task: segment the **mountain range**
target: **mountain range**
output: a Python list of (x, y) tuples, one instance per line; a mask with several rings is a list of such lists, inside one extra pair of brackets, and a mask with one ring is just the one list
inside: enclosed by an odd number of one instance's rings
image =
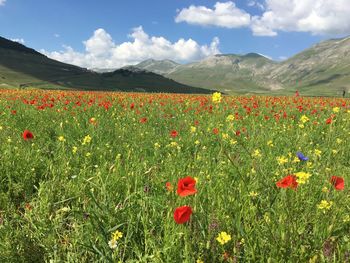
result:
[(0, 37), (0, 88), (26, 88), (31, 87), (49, 89), (69, 89), (92, 90), (104, 90), (142, 92), (192, 93), (212, 93), (212, 90), (198, 88), (178, 83), (161, 75), (151, 72), (132, 67), (115, 70), (113, 72), (99, 73), (83, 68), (53, 60), (38, 52), (19, 43)]
[(350, 92), (350, 37), (339, 39), (332, 39), (321, 42), (309, 48), (282, 62), (276, 62), (258, 53), (249, 53), (244, 55), (230, 54), (218, 54), (193, 63), (180, 64), (170, 60), (160, 60), (148, 59), (136, 65), (127, 66), (120, 69), (101, 69), (94, 71), (63, 63), (53, 60), (36, 51), (18, 43), (0, 37), (0, 87), (28, 87), (103, 90), (138, 91), (149, 92), (204, 93), (210, 93), (214, 90), (218, 90), (228, 94), (274, 94), (278, 95), (293, 94), (296, 90), (305, 95), (322, 96), (320, 95), (335, 96), (340, 95), (344, 90)]
[(166, 60), (146, 60), (134, 66), (134, 67), (157, 73), (181, 83), (206, 88), (212, 88), (220, 90), (227, 93), (237, 93), (290, 94), (298, 90), (306, 95), (326, 95), (335, 96), (341, 94), (343, 90), (350, 92), (350, 37), (345, 38), (328, 40), (317, 44), (282, 62), (276, 62), (260, 54), (255, 53), (251, 53), (243, 55), (227, 54), (214, 55), (197, 62), (182, 65), (172, 61)]

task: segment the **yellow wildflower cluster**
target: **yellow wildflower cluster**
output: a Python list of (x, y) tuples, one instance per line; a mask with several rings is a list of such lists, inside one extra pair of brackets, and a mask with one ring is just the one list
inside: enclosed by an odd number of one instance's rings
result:
[(117, 246), (117, 242), (121, 237), (122, 239), (123, 233), (117, 230), (113, 233), (112, 234), (111, 240), (108, 243), (108, 244), (111, 249), (115, 249)]
[(60, 142), (64, 142), (67, 140), (63, 137), (65, 136), (59, 136), (58, 139)]
[(334, 113), (338, 113), (340, 110), (340, 108), (339, 107), (335, 107), (332, 109)]
[(232, 115), (228, 115), (226, 119), (227, 122), (233, 121), (235, 119), (234, 115), (230, 114)]
[(76, 146), (73, 146), (72, 149), (72, 153), (75, 154), (76, 154), (76, 153), (78, 149)]
[(322, 200), (320, 204), (318, 206), (319, 209), (324, 211), (327, 210), (328, 210), (332, 207), (333, 203), (332, 201)]
[(288, 162), (288, 159), (284, 156), (280, 156), (276, 158), (279, 165), (282, 165)]
[(212, 99), (213, 103), (220, 103), (222, 99), (221, 93), (217, 92), (215, 92), (214, 94), (213, 92)]
[(82, 145), (86, 145), (86, 144), (90, 143), (92, 138), (91, 139), (90, 135), (86, 135), (83, 140)]
[(221, 232), (216, 239), (221, 245), (223, 245), (227, 243), (231, 240), (231, 235), (230, 235), (226, 232)]
[(255, 150), (254, 151), (252, 154), (252, 157), (260, 158), (262, 156), (259, 149), (257, 149)]
[(298, 173), (295, 173), (296, 178), (297, 176), (297, 180), (296, 180), (298, 184), (305, 184), (311, 176), (311, 174), (303, 172), (297, 172)]
[(300, 122), (304, 124), (305, 123), (309, 121), (310, 119), (305, 115), (303, 115), (302, 117), (301, 115)]
[(318, 158), (319, 156), (320, 158), (322, 151), (318, 150), (317, 148), (316, 150), (315, 148), (314, 153)]

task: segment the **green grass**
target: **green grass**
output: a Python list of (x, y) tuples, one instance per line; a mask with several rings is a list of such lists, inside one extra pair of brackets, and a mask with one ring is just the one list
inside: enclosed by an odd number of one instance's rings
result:
[[(345, 262), (350, 256), (350, 213), (348, 184), (350, 171), (350, 150), (348, 138), (350, 130), (349, 101), (340, 99), (276, 97), (225, 97), (221, 103), (213, 104), (209, 96), (188, 96), (184, 95), (62, 92), (33, 91), (0, 91), (0, 262), (197, 262), (226, 262), (247, 262), (310, 262)], [(301, 171), (312, 174), (306, 184), (300, 184), (296, 190), (276, 188), (276, 182), (285, 176)], [(187, 176), (196, 177), (197, 194), (185, 197), (176, 195), (177, 181)], [(190, 221), (182, 225), (176, 224), (173, 218), (174, 208), (188, 204), (193, 210)], [(345, 179), (345, 189), (337, 192), (329, 181), (333, 174)], [(123, 234), (114, 250), (108, 244), (117, 229)], [(232, 238), (222, 246), (216, 239), (220, 232), (227, 232)], [(310, 157), (308, 162), (294, 162), (298, 150)], [(333, 205), (328, 211), (317, 207), (322, 200), (332, 201)], [(34, 134), (34, 139), (25, 141), (21, 135), (26, 128)], [(173, 192), (166, 191), (165, 182), (170, 182), (174, 188)], [(307, 115), (309, 120), (301, 126), (301, 115)], [(283, 156), (288, 160), (280, 165), (276, 158)], [(333, 114), (333, 121), (329, 126), (324, 122)], [(169, 135), (175, 129), (179, 135), (174, 138)], [(91, 138), (90, 142), (82, 143), (88, 134)], [(43, 104), (48, 106), (43, 110), (36, 109)], [(339, 113), (332, 110), (336, 106), (340, 108)], [(145, 123), (139, 122), (143, 118), (148, 118)], [(218, 128), (218, 134), (213, 133), (214, 128)]]

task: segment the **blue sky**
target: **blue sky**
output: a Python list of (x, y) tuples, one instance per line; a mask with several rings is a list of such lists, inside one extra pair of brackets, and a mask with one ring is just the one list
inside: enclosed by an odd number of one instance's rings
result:
[(26, 45), (42, 52), (49, 56), (59, 60), (91, 68), (116, 67), (136, 63), (151, 56), (160, 59), (167, 58), (182, 62), (198, 60), (218, 52), (242, 54), (250, 52), (257, 52), (278, 60), (289, 57), (324, 39), (350, 35), (350, 25), (348, 0), (305, 0), (301, 1), (291, 0), (246, 0), (219, 1), (181, 0), (130, 0), (126, 1), (66, 0), (0, 0), (0, 35), (7, 38), (23, 41)]

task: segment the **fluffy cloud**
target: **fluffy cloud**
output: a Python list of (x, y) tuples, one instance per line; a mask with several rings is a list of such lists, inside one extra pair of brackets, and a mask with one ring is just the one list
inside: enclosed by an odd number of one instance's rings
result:
[(23, 44), (25, 43), (25, 42), (23, 38), (13, 38), (15, 39), (11, 39), (11, 41), (17, 42)]
[(224, 3), (218, 2), (214, 5), (214, 9), (211, 9), (204, 6), (196, 6), (192, 5), (188, 8), (181, 9), (174, 20), (178, 23), (185, 22), (190, 24), (205, 25), (205, 26), (212, 25), (220, 27), (233, 28), (237, 28), (245, 26), (249, 26), (250, 22), (250, 15), (243, 10), (237, 8), (234, 2), (229, 1)]
[(248, 1), (247, 5), (250, 7), (256, 7), (262, 10), (265, 10), (265, 8), (263, 4), (258, 1), (257, 1), (252, 0)]
[(231, 1), (225, 2), (217, 2), (213, 9), (203, 6), (192, 6), (180, 10), (175, 19), (176, 22), (186, 22), (190, 24), (205, 25), (210, 25), (228, 28), (250, 27), (254, 35), (259, 36), (276, 36), (279, 31), (292, 32), (308, 32), (315, 35), (337, 35), (350, 34), (350, 5), (349, 0), (320, 0), (316, 1), (312, 0), (265, 0), (264, 2), (253, 0), (248, 0), (247, 5), (251, 7), (257, 7), (264, 12), (260, 15), (252, 16), (245, 11), (236, 7), (235, 3)]
[(4, 5), (6, 1), (7, 0), (0, 0), (0, 6)]
[(171, 59), (180, 62), (186, 62), (201, 59), (207, 56), (220, 53), (219, 48), (219, 38), (214, 38), (210, 45), (200, 45), (195, 41), (191, 39), (180, 39), (173, 43), (163, 37), (150, 36), (145, 32), (141, 26), (133, 29), (129, 37), (131, 41), (116, 44), (110, 35), (103, 29), (97, 29), (91, 38), (83, 42), (85, 48), (85, 52), (78, 52), (69, 46), (65, 46), (63, 51), (48, 52), (42, 49), (41, 52), (53, 59), (87, 68), (118, 68), (127, 65), (135, 64), (150, 58), (157, 59)]
[(329, 34), (333, 35), (342, 34), (350, 34), (350, 7), (349, 0), (321, 0), (317, 1), (311, 0), (266, 0), (266, 10), (260, 17), (253, 17), (251, 27), (254, 35), (263, 35), (272, 36), (277, 34), (277, 31), (288, 31), (309, 32), (313, 34)]

